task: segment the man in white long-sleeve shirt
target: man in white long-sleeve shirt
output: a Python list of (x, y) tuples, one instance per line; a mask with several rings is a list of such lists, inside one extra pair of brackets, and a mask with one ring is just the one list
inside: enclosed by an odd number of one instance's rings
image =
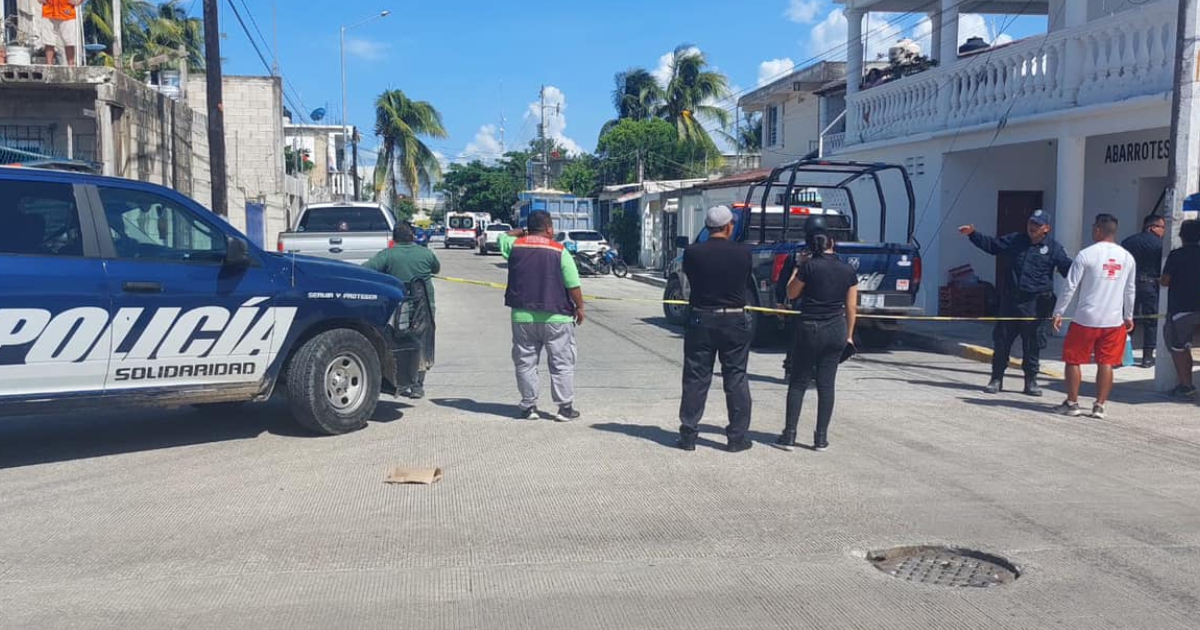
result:
[(1054, 329), (1060, 331), (1065, 312), (1078, 292), (1078, 304), (1064, 344), (1063, 356), (1066, 366), (1067, 400), (1055, 410), (1072, 418), (1082, 415), (1078, 400), (1082, 377), (1082, 364), (1091, 362), (1094, 357), (1097, 368), (1097, 400), (1093, 406), (1091, 416), (1098, 419), (1106, 418), (1105, 406), (1113, 386), (1113, 368), (1122, 364), (1127, 334), (1133, 329), (1133, 316), (1136, 294), (1136, 264), (1133, 255), (1115, 243), (1119, 221), (1110, 214), (1099, 214), (1093, 226), (1094, 244), (1081, 251), (1074, 260), (1066, 281), (1066, 287), (1054, 310)]

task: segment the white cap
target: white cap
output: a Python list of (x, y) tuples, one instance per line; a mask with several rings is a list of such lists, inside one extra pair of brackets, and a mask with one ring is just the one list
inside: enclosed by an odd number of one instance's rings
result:
[(706, 213), (705, 222), (706, 227), (711, 228), (722, 228), (729, 224), (733, 221), (733, 215), (730, 209), (723, 205), (710, 207)]

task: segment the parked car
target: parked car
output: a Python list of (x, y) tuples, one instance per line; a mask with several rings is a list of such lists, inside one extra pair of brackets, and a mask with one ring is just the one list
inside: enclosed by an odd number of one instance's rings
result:
[(484, 228), (477, 239), (478, 250), (480, 255), (486, 255), (491, 252), (495, 252), (499, 253), (499, 237), (513, 229), (508, 223), (491, 223)]
[(268, 400), (277, 388), (285, 390), (292, 415), (303, 426), (317, 433), (338, 434), (362, 428), (374, 412), (381, 393), (393, 393), (411, 385), (426, 359), (421, 340), (430, 320), (423, 284), (408, 287), (388, 275), (315, 257), (265, 252), (219, 217), (174, 190), (137, 181), (83, 174), (0, 167), (0, 312), (0, 416), (128, 406), (155, 407), (190, 405), (225, 414), (232, 406)]
[(608, 242), (602, 234), (593, 230), (571, 230), (567, 231), (556, 233), (556, 241), (562, 243), (573, 251), (590, 254), (596, 253), (608, 246)]
[(390, 209), (379, 203), (352, 202), (312, 204), (300, 212), (291, 231), (280, 233), (276, 249), (281, 253), (292, 253), (305, 254), (357, 264), (361, 264), (380, 251), (393, 245), (394, 217)]

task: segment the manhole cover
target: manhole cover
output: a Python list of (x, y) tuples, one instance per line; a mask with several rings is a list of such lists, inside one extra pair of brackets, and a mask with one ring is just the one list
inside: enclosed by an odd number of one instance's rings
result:
[(973, 550), (940, 546), (912, 546), (869, 552), (866, 559), (885, 574), (907, 581), (924, 584), (953, 587), (972, 587), (985, 588), (1008, 584), (1020, 576), (1019, 570), (1011, 563), (997, 556)]

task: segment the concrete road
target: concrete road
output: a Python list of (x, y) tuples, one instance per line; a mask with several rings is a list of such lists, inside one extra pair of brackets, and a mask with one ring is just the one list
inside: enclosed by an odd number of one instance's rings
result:
[[(900, 350), (863, 356), (844, 369), (829, 452), (784, 452), (767, 445), (782, 425), (784, 392), (778, 352), (752, 356), (755, 449), (738, 455), (722, 452), (723, 402), (715, 391), (706, 423), (712, 428), (696, 453), (674, 451), (681, 342), (654, 304), (595, 301), (581, 330), (578, 405), (585, 419), (572, 424), (509, 421), (517, 397), (510, 366), (508, 317), (497, 290), (438, 282), (439, 361), (424, 402), (384, 404), (368, 429), (345, 437), (308, 437), (295, 429), (277, 405), (252, 408), (240, 416), (209, 418), (193, 412), (94, 414), (0, 421), (0, 628), (696, 628), (1114, 628), (1192, 629), (1200, 627), (1200, 419), (1194, 407), (1119, 393), (1107, 421), (1054, 417), (1045, 408), (1061, 399), (978, 394), (987, 367), (959, 359)], [(861, 558), (867, 551), (922, 542), (964, 545), (1004, 556), (1024, 570), (1019, 581), (991, 589), (960, 589), (912, 584), (882, 574)], [(501, 259), (436, 248), (449, 276), (503, 280)], [(392, 464), (441, 465), (445, 479), (431, 487), (384, 485), (384, 470)], [(587, 293), (653, 299), (655, 288), (608, 278), (585, 281)], [(810, 433), (814, 403), (808, 405), (802, 435)]]

